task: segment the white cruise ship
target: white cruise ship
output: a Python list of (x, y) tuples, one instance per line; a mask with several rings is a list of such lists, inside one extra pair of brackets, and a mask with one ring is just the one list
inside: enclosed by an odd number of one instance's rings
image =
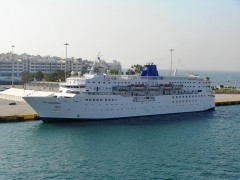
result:
[(192, 112), (211, 110), (215, 108), (215, 100), (214, 93), (211, 88), (209, 78), (205, 77), (195, 76), (182, 77), (170, 76), (169, 77), (159, 76), (156, 65), (152, 64), (149, 64), (144, 66), (143, 70), (139, 76), (116, 75), (117, 76), (106, 75), (86, 74), (82, 77), (72, 77), (67, 79), (65, 83), (61, 83), (60, 86), (59, 92), (51, 96), (43, 97), (23, 97), (29, 105), (30, 104), (39, 115), (41, 119), (45, 122), (78, 121), (89, 120), (100, 120), (126, 118), (131, 117), (150, 116), (166, 114)]

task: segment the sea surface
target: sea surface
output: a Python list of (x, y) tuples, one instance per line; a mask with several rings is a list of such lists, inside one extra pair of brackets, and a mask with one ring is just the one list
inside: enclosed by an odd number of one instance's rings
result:
[[(213, 71), (193, 70), (187, 71), (183, 70), (179, 70), (178, 72), (177, 70), (176, 76), (183, 76), (196, 75), (205, 77), (209, 77), (211, 81), (211, 85), (216, 86), (222, 85), (225, 86), (240, 87), (240, 71)], [(160, 76), (168, 76), (169, 74), (169, 70), (158, 70)]]
[(11, 179), (126, 179), (235, 179), (240, 179), (240, 105), (234, 105), (218, 107), (213, 111), (195, 113), (168, 115), (149, 118), (133, 119), (114, 121), (91, 122), (62, 124), (46, 124), (39, 121), (0, 124), (0, 179), (6, 180)]

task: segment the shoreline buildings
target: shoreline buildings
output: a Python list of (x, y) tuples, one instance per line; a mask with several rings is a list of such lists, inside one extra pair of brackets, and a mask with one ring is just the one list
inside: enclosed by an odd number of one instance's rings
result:
[(121, 75), (122, 70), (121, 65), (118, 61), (114, 60), (110, 63), (103, 60), (98, 57), (95, 61), (88, 60), (84, 60), (81, 58), (67, 58), (67, 62), (66, 60), (56, 56), (50, 57), (52, 56), (44, 56), (36, 55), (38, 56), (29, 55), (25, 53), (20, 55), (16, 54), (8, 53), (2, 53), (0, 56), (0, 81), (11, 81), (12, 75), (14, 81), (20, 81), (22, 76), (23, 72), (35, 73), (39, 71), (45, 74), (51, 73), (57, 70), (65, 70), (66, 65), (66, 71), (71, 71), (71, 75), (76, 73), (81, 74), (87, 73), (93, 65), (96, 62), (100, 68), (98, 70), (105, 74), (109, 70), (116, 69)]

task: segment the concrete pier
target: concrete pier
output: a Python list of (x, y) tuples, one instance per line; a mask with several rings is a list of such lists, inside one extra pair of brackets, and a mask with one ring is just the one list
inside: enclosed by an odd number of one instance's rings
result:
[[(14, 101), (12, 100), (0, 99), (0, 122), (17, 122), (33, 120), (37, 120), (38, 118), (38, 116), (34, 109), (30, 106), (25, 102)], [(8, 104), (13, 102), (17, 103), (15, 104), (17, 105), (10, 105)]]
[(216, 106), (222, 106), (231, 105), (235, 105), (240, 104), (240, 94), (215, 94), (215, 102)]

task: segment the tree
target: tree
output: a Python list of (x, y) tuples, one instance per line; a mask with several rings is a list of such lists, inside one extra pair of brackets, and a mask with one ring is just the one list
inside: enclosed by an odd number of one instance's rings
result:
[(120, 74), (119, 73), (117, 69), (111, 69), (110, 71), (109, 69), (109, 74), (114, 75)]
[(34, 74), (34, 78), (38, 81), (40, 81), (44, 78), (44, 74), (40, 71), (38, 71), (38, 72)]
[[(56, 81), (65, 81), (65, 71), (61, 70), (57, 70), (56, 72), (55, 70), (57, 78)], [(67, 75), (68, 78), (70, 73), (70, 72), (71, 71), (67, 72), (66, 76)]]
[(44, 76), (44, 80), (50, 82), (54, 81), (53, 80), (53, 78), (52, 73), (50, 74), (45, 74)]
[(129, 69), (128, 69), (126, 73), (126, 75), (134, 75), (135, 73), (133, 70)]
[(22, 76), (21, 82), (24, 84), (34, 80), (34, 74), (28, 72), (24, 72), (23, 71)]
[(133, 68), (135, 73), (138, 74), (142, 71), (143, 66), (138, 64), (136, 65), (132, 65), (131, 68)]
[[(49, 74), (45, 74), (44, 79), (45, 81), (54, 82), (65, 81), (65, 71), (61, 70), (58, 70)], [(69, 77), (70, 72), (67, 72), (67, 77)]]

